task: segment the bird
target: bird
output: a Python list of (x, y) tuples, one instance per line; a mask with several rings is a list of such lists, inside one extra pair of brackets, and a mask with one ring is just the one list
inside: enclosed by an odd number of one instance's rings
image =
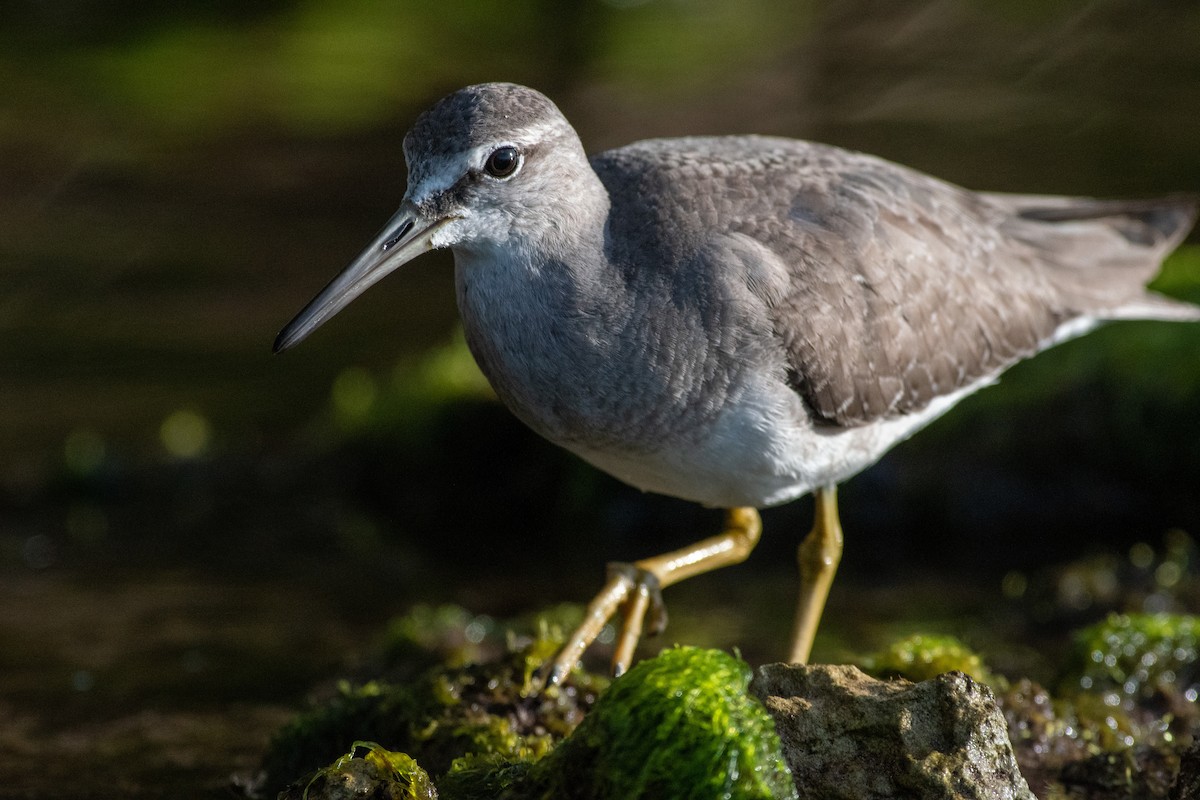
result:
[(745, 560), (761, 536), (760, 509), (814, 495), (814, 524), (796, 550), (801, 580), (790, 653), (791, 663), (806, 664), (844, 546), (836, 488), (1020, 360), (1114, 320), (1200, 321), (1200, 308), (1144, 288), (1197, 220), (1197, 200), (1183, 195), (1145, 201), (975, 192), (875, 156), (814, 142), (755, 134), (648, 139), (588, 156), (575, 129), (548, 96), (515, 83), (485, 83), (456, 90), (419, 115), (403, 141), (408, 183), (398, 210), (373, 242), (278, 333), (273, 350), (289, 350), (384, 276), (433, 248), (453, 251), (456, 300), (469, 350), (501, 401), (533, 431), (633, 487), (726, 510), (724, 530), (679, 550), (609, 567), (607, 580), (552, 663), (550, 682), (565, 678), (611, 619), (619, 621), (611, 668), (617, 676), (629, 666), (643, 631), (660, 632), (667, 622), (661, 590), (681, 580)]

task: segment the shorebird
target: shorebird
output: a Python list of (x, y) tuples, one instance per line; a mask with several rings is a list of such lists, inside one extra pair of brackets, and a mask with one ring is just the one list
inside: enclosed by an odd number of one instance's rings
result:
[(972, 192), (877, 157), (805, 141), (759, 136), (691, 137), (642, 141), (588, 157), (574, 128), (544, 94), (515, 84), (492, 83), (461, 88), (422, 113), (403, 142), (409, 182), (399, 209), (376, 239), (279, 333), (276, 352), (296, 344), (385, 275), (432, 248), (453, 250), (457, 301), (470, 350), (501, 400), (534, 431), (634, 487), (728, 509), (725, 531), (675, 552), (611, 567), (608, 580), (553, 664), (553, 680), (567, 674), (611, 617), (622, 616), (612, 666), (618, 674), (628, 666), (648, 615), (654, 629), (665, 625), (661, 588), (746, 558), (760, 537), (759, 509), (815, 494), (815, 524), (798, 548), (802, 581), (790, 660), (805, 663), (843, 547), (835, 488), (1021, 359), (1115, 319), (1200, 320), (1200, 308), (1144, 289), (1195, 221), (1198, 204), (1189, 198), (1119, 201)]

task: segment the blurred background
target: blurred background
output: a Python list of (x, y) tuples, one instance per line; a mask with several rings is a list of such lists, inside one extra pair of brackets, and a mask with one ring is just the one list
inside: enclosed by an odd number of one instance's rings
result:
[[(464, 84), (498, 79), (526, 83), (553, 97), (592, 152), (650, 136), (757, 132), (814, 139), (875, 153), (975, 189), (1134, 197), (1200, 190), (1200, 6), (1190, 2), (762, 0), (621, 0), (373, 3), (366, 0), (178, 0), (168, 3), (9, 0), (0, 6), (0, 769), (0, 797), (102, 796), (221, 792), (230, 772), (253, 765), (267, 735), (316, 681), (337, 673), (385, 619), (417, 602), (453, 601), (501, 617), (562, 600), (584, 601), (600, 586), (604, 561), (644, 557), (715, 531), (719, 513), (632, 491), (533, 437), (493, 400), (458, 334), (449, 254), (430, 254), (372, 290), (295, 351), (271, 356), (274, 333), (366, 244), (399, 203), (406, 182), (400, 140), (418, 112)], [(818, 658), (843, 658), (876, 629), (913, 610), (922, 623), (961, 631), (984, 628), (977, 611), (1020, 601), (1040, 570), (1091, 554), (1185, 547), (1200, 525), (1200, 326), (1130, 323), (1110, 327), (1023, 364), (841, 489), (847, 549)], [(668, 592), (676, 622), (666, 638), (739, 647), (754, 662), (780, 656), (794, 601), (793, 552), (812, 512), (807, 500), (767, 513), (764, 544), (748, 563)], [(1200, 303), (1200, 248), (1194, 235), (1155, 286)], [(34, 771), (16, 766), (52, 751), (57, 758)]]

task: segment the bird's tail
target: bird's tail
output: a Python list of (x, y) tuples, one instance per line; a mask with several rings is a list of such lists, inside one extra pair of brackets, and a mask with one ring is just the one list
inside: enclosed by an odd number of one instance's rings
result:
[(1032, 246), (1050, 268), (1046, 275), (1059, 291), (1062, 302), (1075, 312), (1101, 319), (1150, 319), (1174, 321), (1200, 321), (1200, 306), (1169, 298), (1144, 288), (1159, 272), (1163, 259), (1181, 243), (1200, 215), (1200, 197), (1176, 196), (1150, 200), (1100, 200), (1067, 197), (989, 194), (989, 199), (1009, 211), (1008, 233)]

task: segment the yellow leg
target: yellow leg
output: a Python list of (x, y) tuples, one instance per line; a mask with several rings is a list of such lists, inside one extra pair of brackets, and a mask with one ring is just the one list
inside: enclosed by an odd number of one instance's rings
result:
[(649, 611), (652, 615), (651, 629), (658, 633), (666, 623), (659, 590), (699, 574), (743, 561), (758, 542), (761, 532), (761, 520), (755, 508), (741, 507), (728, 510), (725, 532), (672, 552), (635, 562), (631, 565), (610, 565), (610, 576), (606, 585), (589, 605), (583, 622), (573, 634), (553, 663), (549, 681), (558, 682), (572, 670), (585, 650), (593, 642), (609, 619), (623, 609), (623, 618), (613, 658), (613, 673), (619, 675), (627, 669), (642, 630), (644, 616)]
[(791, 662), (797, 664), (807, 663), (829, 591), (843, 550), (843, 534), (837, 508), (836, 486), (820, 488), (814, 493), (815, 507), (814, 527), (798, 548), (798, 558), (801, 576), (801, 587), (792, 642)]

